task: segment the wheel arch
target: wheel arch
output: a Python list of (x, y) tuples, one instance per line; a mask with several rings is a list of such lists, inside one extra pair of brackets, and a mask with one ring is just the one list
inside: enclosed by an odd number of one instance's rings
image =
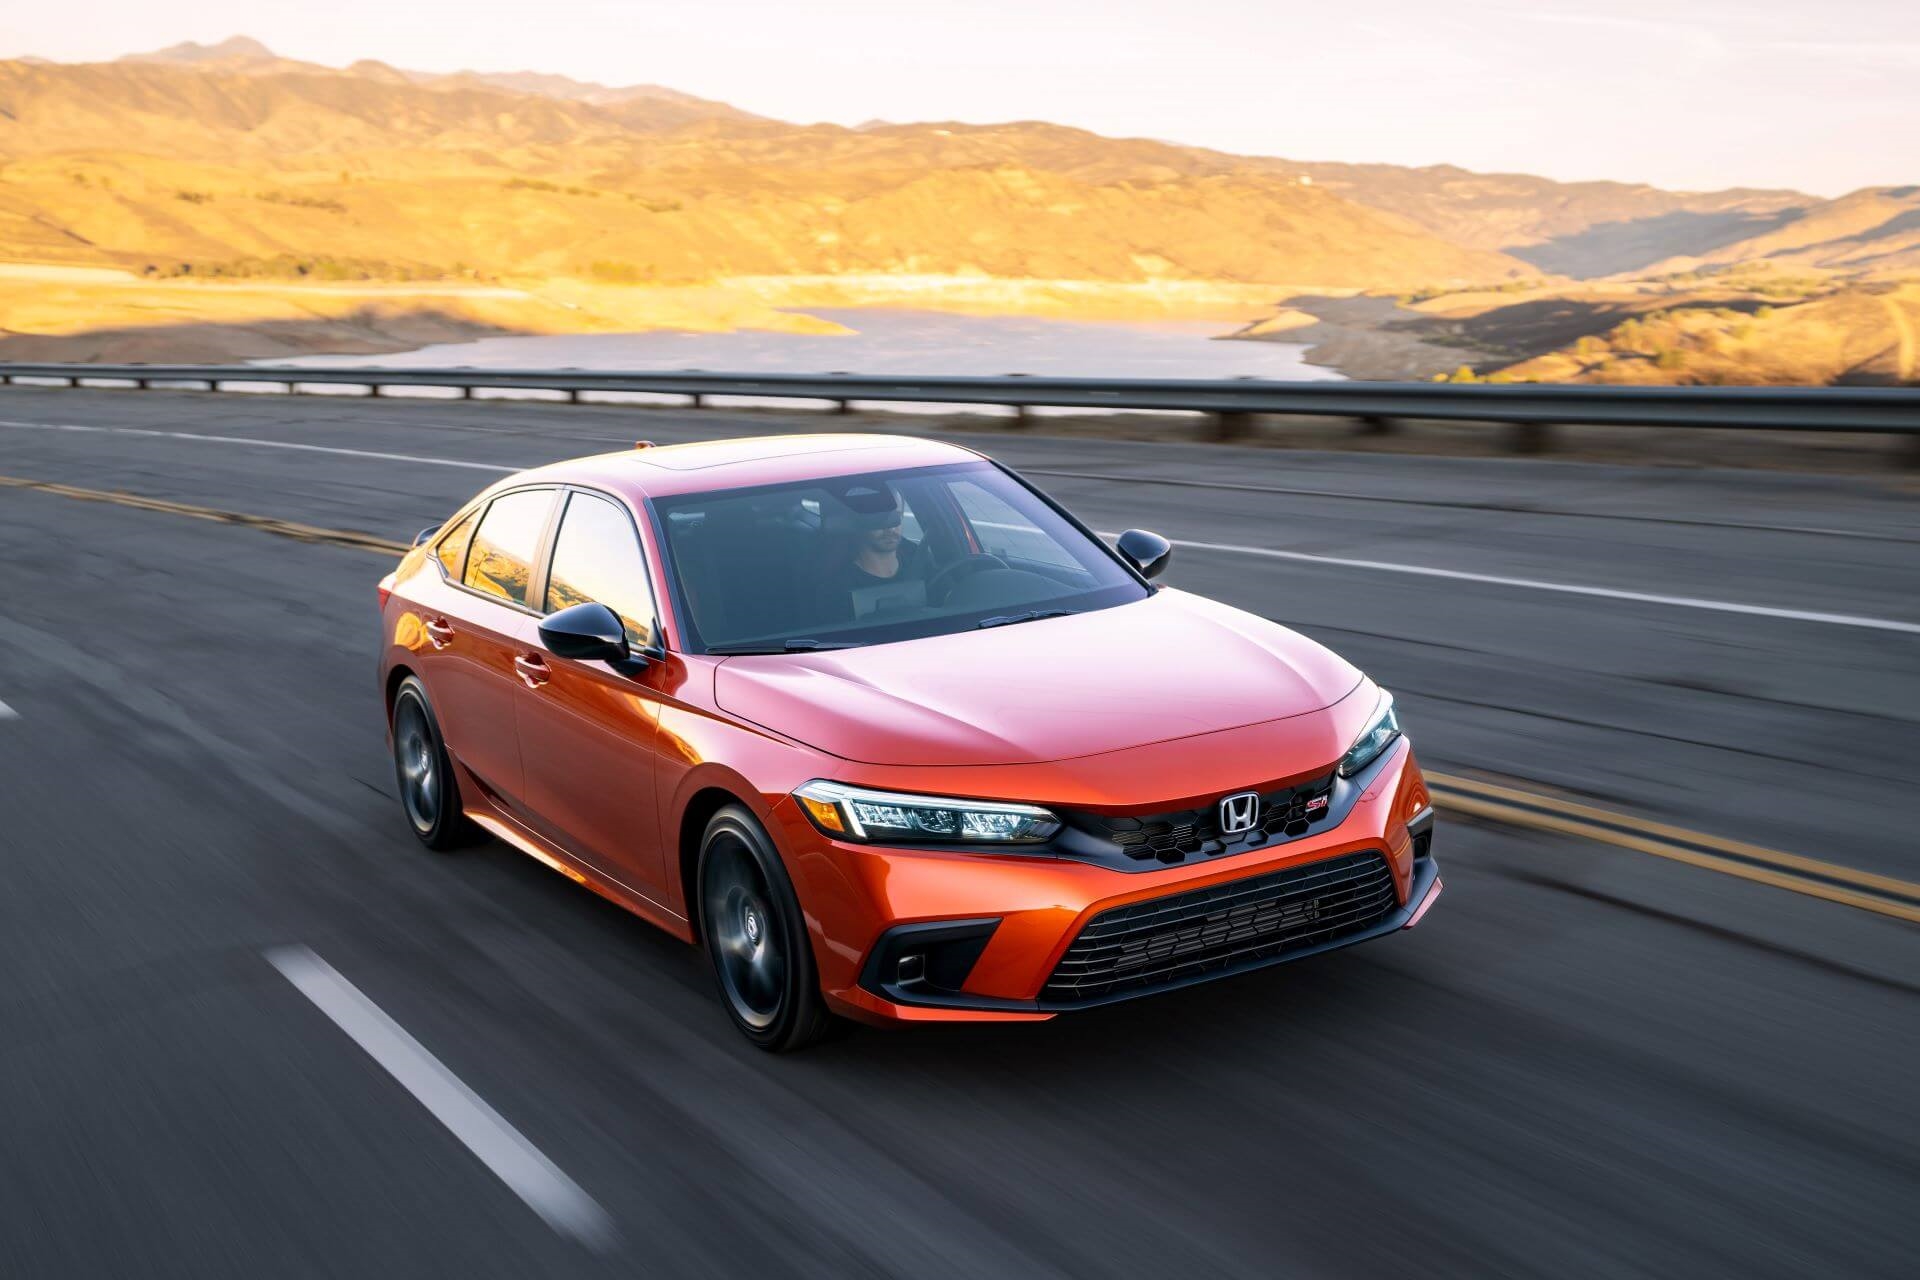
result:
[(417, 676), (417, 673), (403, 663), (396, 663), (387, 674), (383, 688), (384, 708), (389, 726), (391, 725), (395, 701), (401, 683), (410, 676)]
[(777, 836), (769, 798), (734, 769), (710, 763), (694, 770), (682, 780), (677, 792), (684, 797), (676, 806), (679, 817), (672, 827), (674, 838), (670, 854), (677, 859), (683, 911), (695, 942), (700, 940), (697, 901), (697, 874), (702, 836), (715, 813), (729, 805), (738, 805), (756, 821), (782, 862), (788, 861)]
[(690, 797), (682, 810), (676, 843), (683, 910), (695, 942), (701, 941), (701, 932), (697, 902), (697, 878), (702, 836), (715, 814), (725, 807), (736, 804), (754, 813), (755, 807), (727, 786), (710, 783), (703, 786)]

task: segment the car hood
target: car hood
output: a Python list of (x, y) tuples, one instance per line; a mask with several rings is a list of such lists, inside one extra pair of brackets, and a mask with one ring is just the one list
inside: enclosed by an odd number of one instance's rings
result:
[(931, 766), (1041, 763), (1079, 757), (1311, 713), (1335, 704), (1362, 681), (1358, 670), (1319, 644), (1272, 622), (1201, 597), (1165, 589), (1137, 603), (1066, 617), (842, 651), (728, 658), (716, 671), (715, 697), (723, 710), (839, 757), (864, 763)]

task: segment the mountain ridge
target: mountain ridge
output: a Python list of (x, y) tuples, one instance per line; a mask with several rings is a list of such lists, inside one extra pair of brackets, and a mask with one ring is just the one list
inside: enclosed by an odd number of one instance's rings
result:
[(640, 101), (664, 103), (688, 109), (692, 118), (714, 117), (740, 119), (760, 118), (730, 105), (655, 84), (612, 86), (553, 73), (531, 71), (485, 72), (467, 69), (444, 73), (405, 69), (374, 59), (360, 59), (343, 68), (282, 57), (253, 37), (237, 35), (212, 45), (188, 41), (154, 51), (122, 55), (114, 62), (171, 65), (255, 75), (295, 72), (357, 76), (446, 88), (481, 86), (561, 100), (607, 105)]
[[(1461, 248), (1505, 254), (1545, 274), (1590, 278), (1623, 274), (1675, 259), (1709, 257), (1745, 239), (1760, 236), (1821, 202), (1798, 191), (1744, 188), (1702, 192), (1668, 191), (1641, 183), (1609, 181), (1562, 182), (1526, 174), (1473, 172), (1453, 165), (1406, 166), (1245, 156), (1154, 140), (1105, 138), (1109, 147), (1151, 146), (1163, 149), (1159, 162), (1173, 169), (1238, 168), (1318, 185), (1366, 207), (1397, 216)], [(364, 59), (341, 70), (282, 57), (251, 37), (235, 36), (211, 46), (188, 42), (118, 60), (256, 75), (302, 73), (424, 85), (449, 91), (468, 88), (527, 94), (557, 102), (607, 108), (618, 124), (657, 131), (703, 122), (716, 129), (757, 123), (777, 134), (840, 127), (793, 125), (660, 85), (611, 86), (547, 72), (415, 72)], [(846, 132), (919, 139), (957, 129), (1012, 128), (1045, 122), (1010, 122), (982, 127), (943, 122), (893, 123), (874, 118)], [(1101, 135), (1053, 124), (1085, 140)]]
[[(1207, 280), (1363, 288), (1431, 280), (1492, 282), (1536, 273), (1517, 259), (1444, 241), (1394, 213), (1370, 209), (1239, 158), (1045, 124), (892, 126), (865, 131), (734, 116), (686, 116), (687, 107), (646, 98), (596, 104), (476, 84), (425, 86), (378, 75), (271, 65), (236, 72), (194, 52), (184, 64), (148, 60), (55, 66), (0, 62), (0, 251), (52, 253), (61, 261), (216, 274), (247, 263), (330, 258), (400, 267), (410, 278), (437, 272), (601, 274), (638, 283), (752, 275), (884, 272), (1120, 281)], [(241, 45), (233, 56), (257, 64), (256, 49)]]

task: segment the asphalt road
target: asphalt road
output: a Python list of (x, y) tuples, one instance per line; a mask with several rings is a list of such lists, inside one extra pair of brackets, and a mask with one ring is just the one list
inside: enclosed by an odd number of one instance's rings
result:
[[(1913, 1276), (1920, 1183), (1920, 928), (1898, 920), (1576, 838), (1442, 819), (1447, 895), (1417, 931), (1300, 964), (1030, 1027), (859, 1033), (799, 1057), (766, 1059), (727, 1026), (698, 955), (501, 846), (438, 859), (415, 847), (394, 802), (372, 677), (378, 555), (169, 514), (0, 487), (0, 1275), (106, 1275)], [(1428, 767), (1490, 778), (1904, 880), (1920, 880), (1911, 797), (1920, 747), (1920, 501), (1888, 480), (1093, 442), (987, 433), (974, 441), (1032, 475), (1101, 530), (1149, 526), (1180, 540), (1170, 581), (1273, 616), (1336, 646), (1396, 692)], [(136, 494), (405, 539), (509, 467), (654, 439), (842, 426), (830, 417), (588, 407), (16, 389), (0, 392), (0, 475)], [(308, 947), (597, 1208), (594, 1231), (546, 1222), (267, 957)]]

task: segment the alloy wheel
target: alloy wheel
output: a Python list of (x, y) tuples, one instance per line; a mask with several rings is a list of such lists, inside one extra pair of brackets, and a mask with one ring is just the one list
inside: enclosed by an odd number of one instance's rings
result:
[(763, 872), (745, 845), (731, 834), (722, 834), (709, 851), (705, 890), (707, 926), (712, 934), (723, 989), (738, 1018), (756, 1029), (773, 1025), (783, 1009), (787, 980), (787, 943)]
[(394, 727), (394, 751), (403, 804), (414, 827), (423, 834), (432, 831), (440, 815), (441, 782), (437, 765), (438, 750), (424, 710), (416, 698), (406, 695), (397, 708)]

